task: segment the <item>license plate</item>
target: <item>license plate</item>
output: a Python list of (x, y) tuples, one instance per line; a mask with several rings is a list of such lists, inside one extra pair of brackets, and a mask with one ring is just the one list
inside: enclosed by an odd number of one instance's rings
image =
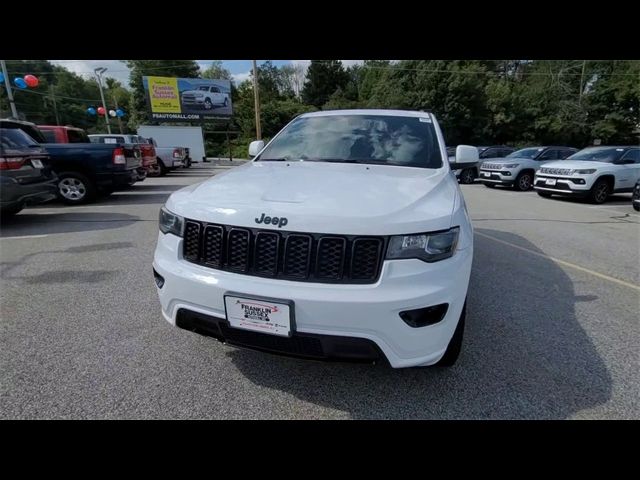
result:
[(231, 295), (225, 295), (224, 297), (227, 320), (231, 327), (285, 337), (291, 336), (291, 323), (293, 302), (279, 301), (267, 299), (260, 297), (247, 297)]
[(33, 159), (32, 158), (31, 163), (34, 168), (42, 169), (43, 167), (41, 160), (37, 159)]
[(486, 172), (482, 172), (482, 175), (485, 177), (490, 177), (490, 173)]
[(546, 179), (546, 180), (545, 184), (548, 185), (552, 186), (556, 185), (556, 179)]

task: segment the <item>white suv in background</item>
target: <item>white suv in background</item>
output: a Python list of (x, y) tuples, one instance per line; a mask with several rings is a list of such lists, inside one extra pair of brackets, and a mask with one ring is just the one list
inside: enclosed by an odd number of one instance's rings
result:
[(480, 166), (479, 181), (489, 188), (493, 188), (497, 185), (511, 186), (520, 191), (526, 191), (532, 189), (535, 173), (541, 165), (547, 162), (564, 159), (579, 150), (570, 147), (556, 146), (540, 146), (538, 147), (530, 147), (518, 150), (502, 158), (485, 160)]
[(536, 174), (534, 188), (540, 196), (550, 197), (554, 194), (579, 197), (588, 197), (593, 203), (604, 203), (610, 194), (615, 193), (632, 192), (634, 187), (640, 176), (640, 147), (634, 146), (599, 146), (584, 149), (574, 154), (561, 162), (552, 162), (544, 165)]
[[(261, 140), (250, 144), (249, 154), (253, 161), (172, 193), (160, 213), (160, 230), (152, 263), (163, 316), (172, 325), (206, 335), (234, 345), (312, 359), (387, 360), (393, 368), (453, 364), (460, 353), (473, 251), (473, 231), (461, 190), (449, 167), (443, 136), (434, 115), (424, 112), (389, 110), (342, 110), (307, 113), (295, 118), (265, 146)], [(461, 162), (478, 162), (477, 148), (460, 145), (456, 153)]]

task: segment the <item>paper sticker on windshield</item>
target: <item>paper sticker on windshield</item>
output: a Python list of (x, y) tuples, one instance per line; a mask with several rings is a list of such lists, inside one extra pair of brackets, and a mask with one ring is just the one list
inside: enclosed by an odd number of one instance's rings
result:
[(116, 139), (112, 138), (105, 138), (104, 141), (104, 143), (109, 144), (113, 144), (117, 143)]
[(419, 121), (422, 122), (431, 123), (431, 119), (427, 117), (419, 117)]
[(625, 150), (621, 148), (617, 148), (616, 151), (620, 152)]

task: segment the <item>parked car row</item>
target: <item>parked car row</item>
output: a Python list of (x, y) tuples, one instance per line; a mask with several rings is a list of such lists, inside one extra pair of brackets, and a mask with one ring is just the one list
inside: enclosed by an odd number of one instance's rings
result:
[(26, 206), (48, 201), (57, 197), (66, 204), (80, 204), (92, 201), (99, 195), (108, 195), (118, 189), (125, 188), (144, 180), (148, 174), (164, 175), (170, 170), (181, 167), (186, 156), (185, 149), (176, 148), (171, 151), (158, 151), (151, 141), (135, 135), (88, 135), (81, 128), (41, 125), (15, 120), (0, 120), (0, 179), (2, 187), (0, 194), (0, 211), (3, 216), (16, 214)]
[(535, 189), (540, 196), (548, 198), (553, 195), (570, 196), (589, 199), (593, 203), (604, 203), (611, 194), (632, 192), (636, 184), (640, 179), (640, 146), (604, 146), (590, 147), (580, 150), (572, 147), (560, 146), (534, 146), (508, 152), (509, 147), (478, 147), (480, 161), (476, 165), (456, 163), (455, 154), (448, 150), (449, 160), (460, 183), (473, 183), (476, 179), (487, 187), (505, 186), (520, 191)]

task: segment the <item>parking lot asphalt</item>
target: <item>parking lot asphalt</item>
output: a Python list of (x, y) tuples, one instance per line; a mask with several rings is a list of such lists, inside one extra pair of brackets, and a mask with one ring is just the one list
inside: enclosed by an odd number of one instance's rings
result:
[(170, 193), (225, 169), (201, 164), (161, 178), (152, 178), (91, 205), (68, 207), (53, 203), (25, 210), (0, 228), (0, 418), (90, 418), (343, 419), (454, 419), (609, 419), (640, 418), (640, 215), (632, 209), (629, 195), (618, 195), (604, 205), (596, 206), (571, 200), (541, 198), (534, 192), (521, 193), (477, 184), (462, 187), (475, 230), (475, 256), (469, 293), (467, 323), (462, 355), (453, 368), (393, 370), (387, 366), (313, 362), (236, 349), (196, 334), (171, 327), (162, 318), (150, 268), (158, 232), (157, 212)]

